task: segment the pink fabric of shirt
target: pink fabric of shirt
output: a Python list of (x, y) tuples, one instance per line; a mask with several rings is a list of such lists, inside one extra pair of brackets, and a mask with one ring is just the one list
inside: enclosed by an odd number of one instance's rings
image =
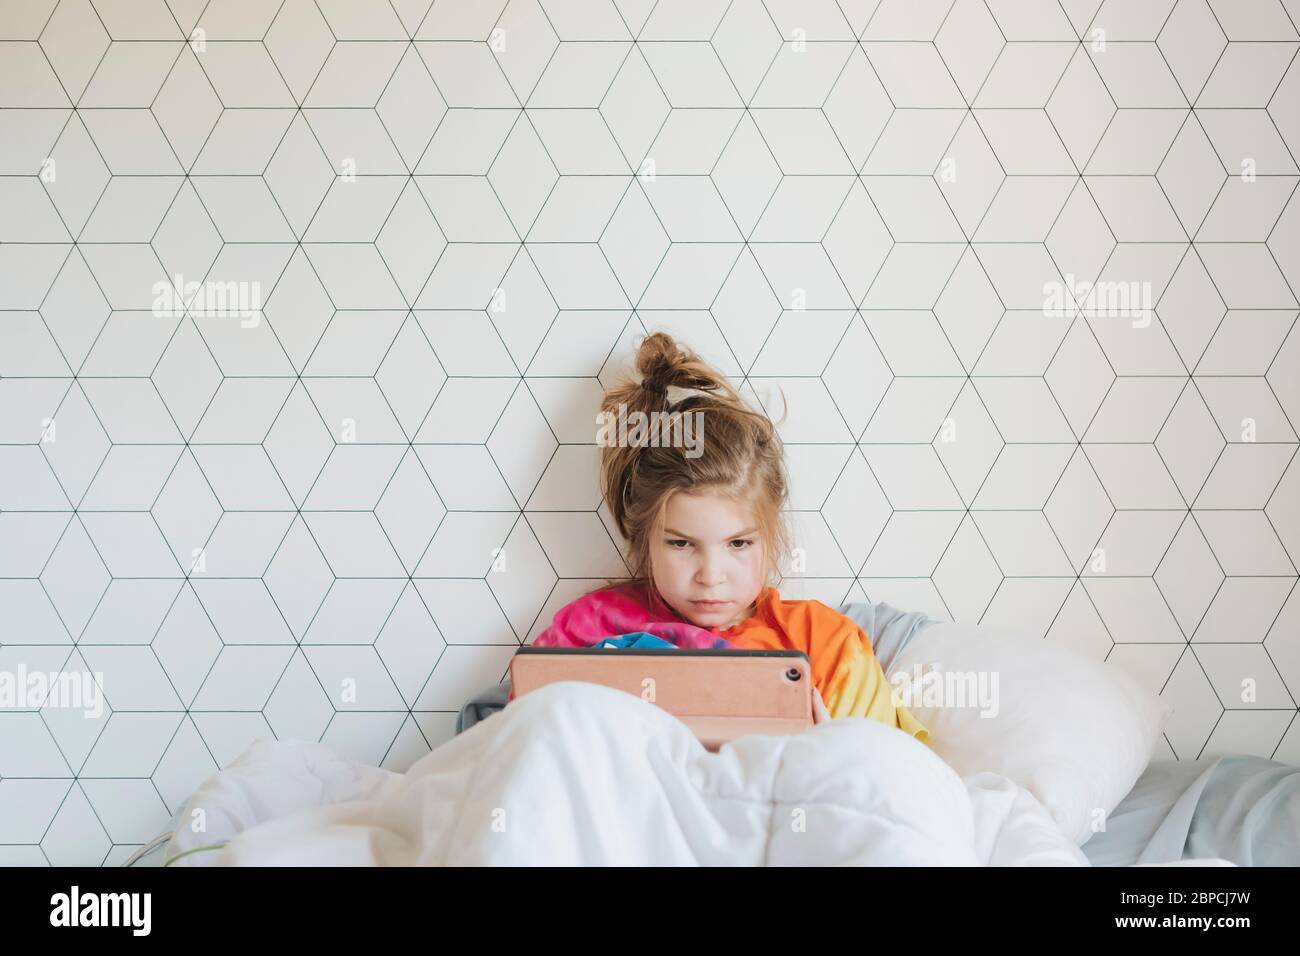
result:
[[(656, 595), (651, 605), (642, 598), (640, 589), (625, 583), (619, 587), (591, 592), (572, 601), (556, 613), (551, 624), (531, 643), (534, 647), (586, 647), (608, 638), (639, 632), (649, 633), (682, 648), (726, 648), (732, 646), (724, 635), (731, 629), (705, 629), (683, 620)], [(508, 702), (515, 700), (513, 688), (507, 698)]]
[(585, 647), (607, 638), (644, 631), (682, 648), (724, 648), (730, 646), (723, 629), (706, 629), (683, 620), (656, 596), (651, 607), (639, 596), (638, 590), (627, 584), (618, 588), (591, 592), (571, 602), (556, 613), (551, 624), (532, 642), (535, 647)]

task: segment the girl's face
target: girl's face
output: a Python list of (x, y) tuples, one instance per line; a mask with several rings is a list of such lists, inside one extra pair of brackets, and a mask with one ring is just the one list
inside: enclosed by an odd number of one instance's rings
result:
[(714, 492), (678, 493), (670, 497), (661, 529), (652, 536), (650, 548), (653, 583), (670, 606), (688, 621), (704, 628), (727, 628), (744, 620), (753, 613), (755, 600), (764, 587), (764, 548), (753, 515), (732, 500)]

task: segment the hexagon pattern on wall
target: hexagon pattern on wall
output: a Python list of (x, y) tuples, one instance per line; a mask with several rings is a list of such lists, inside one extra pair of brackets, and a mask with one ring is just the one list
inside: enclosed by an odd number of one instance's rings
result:
[(262, 735), (309, 737), (398, 771), (450, 736), (460, 703), (502, 677), (511, 652), (602, 576), (627, 573), (596, 487), (595, 404), (648, 330), (668, 329), (713, 362), (782, 422), (792, 476), (794, 524), (807, 566), (783, 581), (785, 596), (879, 601), (1057, 641), (1132, 672), (1176, 706), (1157, 757), (1248, 751), (1300, 763), (1300, 479), (1295, 422), (1300, 421), (1300, 71), (1296, 0), (738, 0), (726, 2), (331, 0), (32, 0), (0, 5), (0, 674), (102, 674), (99, 717), (33, 699), (0, 712), (0, 862), (117, 863), (160, 831), (196, 785)]

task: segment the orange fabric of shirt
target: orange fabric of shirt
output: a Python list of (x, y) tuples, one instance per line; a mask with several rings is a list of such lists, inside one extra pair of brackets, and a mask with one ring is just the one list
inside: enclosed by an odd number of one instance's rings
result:
[(851, 618), (816, 600), (783, 600), (776, 589), (767, 586), (757, 597), (753, 616), (727, 629), (713, 629), (739, 649), (800, 650), (809, 657), (813, 680), (833, 718), (844, 716), (868, 716), (904, 730), (923, 742), (929, 739), (929, 732), (902, 704), (895, 701), (893, 692), (873, 651), (870, 638)]

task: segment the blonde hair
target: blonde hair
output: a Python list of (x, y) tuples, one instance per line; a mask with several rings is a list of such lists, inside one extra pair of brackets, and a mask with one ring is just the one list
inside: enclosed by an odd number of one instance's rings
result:
[[(638, 349), (635, 364), (641, 380), (606, 389), (600, 408), (605, 421), (634, 412), (661, 413), (660, 420), (682, 425), (675, 418), (700, 412), (691, 419), (700, 423), (698, 456), (690, 457), (681, 445), (618, 441), (602, 445), (600, 459), (601, 492), (607, 509), (628, 545), (628, 561), (634, 583), (655, 594), (650, 557), (652, 535), (659, 527), (672, 496), (679, 492), (716, 492), (752, 509), (763, 546), (765, 580), (775, 585), (780, 562), (790, 551), (790, 533), (783, 514), (789, 495), (782, 445), (773, 422), (763, 412), (754, 410), (722, 374), (663, 332), (647, 335)], [(669, 388), (696, 390), (673, 402)], [(604, 588), (626, 585), (627, 581), (611, 581)]]

